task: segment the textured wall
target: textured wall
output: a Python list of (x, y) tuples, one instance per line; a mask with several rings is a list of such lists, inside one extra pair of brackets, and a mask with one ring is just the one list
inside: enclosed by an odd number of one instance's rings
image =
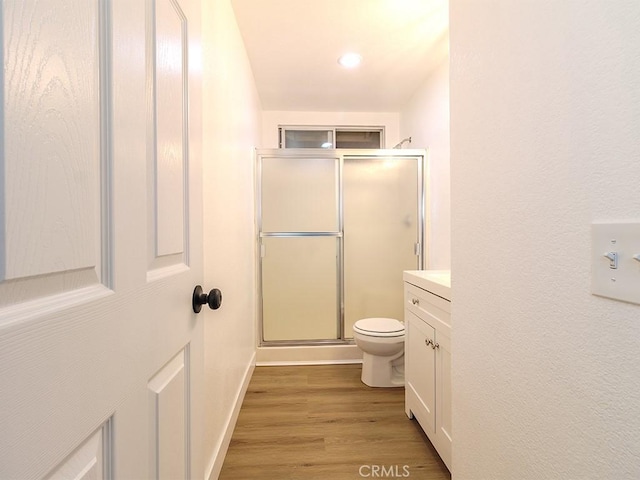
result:
[(210, 468), (221, 447), (222, 439), (245, 374), (255, 351), (255, 293), (253, 147), (260, 142), (260, 107), (251, 72), (229, 0), (203, 1), (203, 88), (204, 240), (204, 289), (219, 288), (223, 291), (223, 306), (215, 313), (206, 308), (201, 315), (205, 315), (205, 402), (206, 416), (204, 453), (205, 463)]
[(451, 136), (453, 332), (453, 479), (640, 479), (640, 307), (590, 295), (590, 224), (595, 221), (640, 219), (640, 4), (636, 1), (450, 0), (451, 75)]
[(429, 221), (428, 258), (428, 269), (449, 269), (451, 264), (450, 227), (450, 176), (449, 79), (448, 35), (445, 34), (436, 50), (441, 59), (439, 67), (435, 69), (423, 85), (414, 95), (400, 114), (400, 138), (412, 137), (412, 142), (404, 148), (428, 148), (430, 203)]

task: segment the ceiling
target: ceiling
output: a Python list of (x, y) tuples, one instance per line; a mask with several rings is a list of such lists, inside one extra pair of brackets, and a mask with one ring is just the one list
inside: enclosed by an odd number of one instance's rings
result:
[[(433, 69), (448, 59), (448, 0), (231, 0), (253, 71), (263, 110), (396, 112), (403, 109), (411, 97)], [(345, 69), (337, 63), (338, 57), (347, 51), (355, 51), (363, 57), (361, 66), (356, 69)]]

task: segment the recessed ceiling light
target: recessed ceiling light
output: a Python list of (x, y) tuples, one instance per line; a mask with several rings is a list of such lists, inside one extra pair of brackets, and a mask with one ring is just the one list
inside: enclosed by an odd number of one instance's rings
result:
[(338, 61), (339, 64), (346, 68), (354, 68), (358, 66), (361, 62), (362, 58), (359, 54), (355, 53), (346, 53), (339, 58)]

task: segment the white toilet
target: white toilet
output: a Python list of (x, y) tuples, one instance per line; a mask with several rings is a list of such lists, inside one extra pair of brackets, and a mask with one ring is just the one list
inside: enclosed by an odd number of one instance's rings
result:
[(386, 318), (365, 318), (357, 321), (353, 327), (354, 339), (357, 345), (363, 352), (363, 360), (361, 380), (367, 385), (373, 387), (399, 387), (404, 385), (404, 345), (405, 331), (404, 324), (396, 319)]

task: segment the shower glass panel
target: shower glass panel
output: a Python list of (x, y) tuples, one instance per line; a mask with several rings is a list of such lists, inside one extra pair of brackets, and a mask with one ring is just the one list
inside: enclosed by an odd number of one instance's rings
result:
[(316, 340), (339, 339), (339, 330), (336, 320), (338, 309), (338, 298), (339, 294), (337, 268), (338, 239), (334, 237), (267, 237), (262, 239), (263, 252), (262, 269), (263, 341)]
[(343, 169), (344, 221), (344, 314), (345, 338), (353, 338), (353, 324), (360, 319), (370, 317), (388, 317), (402, 320), (404, 305), (402, 271), (419, 269), (419, 258), (416, 254), (416, 245), (420, 237), (419, 186), (421, 158), (395, 157), (350, 158), (345, 156)]
[(338, 231), (338, 161), (334, 158), (320, 158), (272, 157), (263, 159), (261, 169), (262, 180), (261, 185), (262, 225), (260, 229), (264, 232), (309, 232)]

